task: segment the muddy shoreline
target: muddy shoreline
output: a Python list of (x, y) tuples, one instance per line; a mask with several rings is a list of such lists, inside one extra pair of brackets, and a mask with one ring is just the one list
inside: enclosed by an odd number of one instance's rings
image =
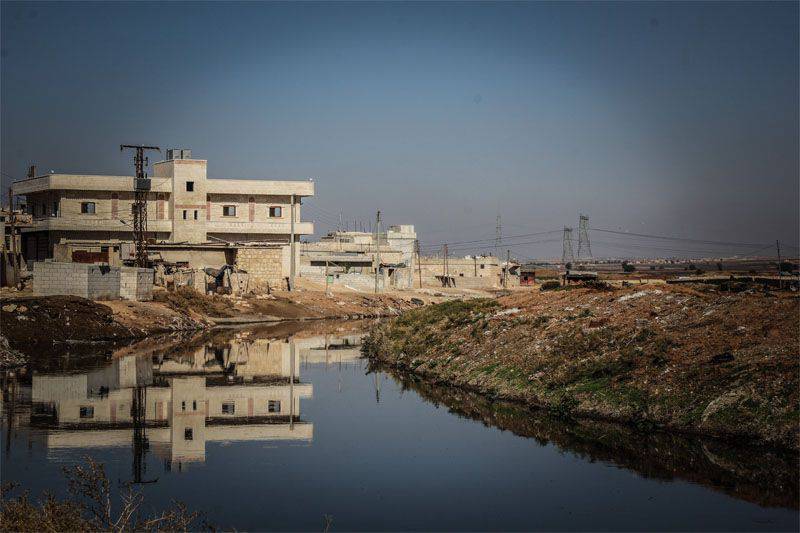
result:
[(333, 320), (355, 320), (396, 316), (404, 310), (420, 305), (420, 300), (412, 301), (385, 295), (336, 295), (332, 298), (312, 293), (302, 293), (295, 296), (296, 300), (283, 297), (240, 299), (205, 296), (183, 292), (162, 294), (153, 302), (106, 301), (97, 302), (74, 296), (21, 296), (0, 300), (0, 369), (12, 369), (24, 365), (32, 358), (44, 357), (56, 353), (68, 353), (75, 356), (112, 349), (156, 336), (211, 331), (219, 328)]

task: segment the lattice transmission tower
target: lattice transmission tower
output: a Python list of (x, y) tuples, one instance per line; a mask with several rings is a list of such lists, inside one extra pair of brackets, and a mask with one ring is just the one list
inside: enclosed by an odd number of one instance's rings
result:
[(562, 263), (565, 265), (574, 261), (572, 234), (573, 229), (565, 226), (563, 231), (562, 246)]
[(579, 222), (578, 238), (577, 259), (579, 262), (583, 259), (592, 260), (592, 255), (590, 244), (588, 230), (588, 217), (580, 213)]
[(148, 194), (151, 189), (151, 183), (144, 170), (150, 161), (144, 156), (145, 150), (154, 150), (160, 152), (160, 148), (155, 146), (131, 145), (120, 145), (120, 150), (131, 149), (135, 150), (134, 161), (135, 168), (134, 189), (134, 203), (132, 207), (133, 227), (133, 234), (135, 249), (135, 267), (147, 267), (148, 258), (146, 237), (147, 227), (147, 200)]

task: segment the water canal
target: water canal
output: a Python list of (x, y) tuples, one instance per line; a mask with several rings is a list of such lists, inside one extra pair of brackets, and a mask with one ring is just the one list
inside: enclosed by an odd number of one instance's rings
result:
[[(67, 490), (61, 467), (84, 461), (87, 456), (104, 463), (111, 481), (141, 480), (148, 507), (164, 508), (175, 498), (204, 513), (212, 525), (243, 530), (321, 530), (328, 515), (331, 531), (362, 530), (796, 530), (798, 523), (798, 457), (597, 422), (560, 420), (373, 368), (358, 355), (364, 325), (352, 322), (227, 330), (185, 339), (156, 339), (134, 346), (76, 356), (50, 358), (4, 380), (2, 412), (2, 482), (15, 481), (36, 496), (46, 489), (62, 496)], [(132, 417), (132, 404), (143, 404), (142, 417)]]

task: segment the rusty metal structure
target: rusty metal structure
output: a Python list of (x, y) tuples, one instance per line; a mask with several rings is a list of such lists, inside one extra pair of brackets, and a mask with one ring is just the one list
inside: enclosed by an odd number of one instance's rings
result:
[(131, 145), (120, 145), (120, 150), (131, 149), (135, 150), (134, 161), (135, 168), (134, 189), (134, 203), (132, 209), (135, 256), (134, 264), (138, 267), (146, 267), (148, 259), (146, 235), (147, 227), (147, 197), (151, 187), (151, 182), (143, 169), (150, 163), (144, 155), (144, 150), (154, 150), (160, 152), (160, 148), (155, 146)]

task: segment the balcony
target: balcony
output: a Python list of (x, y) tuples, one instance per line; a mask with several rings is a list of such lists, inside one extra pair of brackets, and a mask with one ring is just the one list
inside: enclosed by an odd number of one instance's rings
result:
[[(215, 220), (217, 221), (206, 221), (206, 231), (212, 233), (229, 233), (252, 234), (290, 234), (290, 222), (266, 222), (258, 221), (254, 222), (244, 221)], [(308, 235), (313, 234), (314, 230), (313, 223), (309, 222), (295, 222), (295, 233), (299, 235)]]
[[(132, 221), (124, 218), (125, 222), (119, 219), (102, 218), (90, 215), (72, 217), (42, 217), (34, 219), (30, 228), (22, 229), (26, 232), (39, 231), (104, 231), (119, 232), (132, 231)], [(147, 232), (172, 232), (172, 220), (157, 220), (149, 219), (147, 226)]]

